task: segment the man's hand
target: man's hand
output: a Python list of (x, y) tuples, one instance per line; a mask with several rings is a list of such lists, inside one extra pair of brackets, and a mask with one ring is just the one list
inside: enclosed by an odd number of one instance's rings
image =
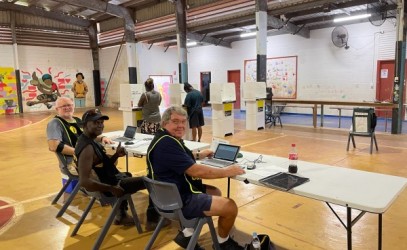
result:
[(121, 157), (126, 155), (126, 151), (125, 148), (121, 146), (121, 142), (119, 142), (119, 144), (116, 150), (116, 152), (117, 156)]
[(225, 169), (227, 172), (229, 177), (232, 177), (233, 176), (245, 174), (245, 170), (240, 167), (240, 166), (236, 164), (232, 164), (234, 165), (231, 165), (225, 168)]
[(118, 185), (114, 186), (111, 186), (110, 190), (109, 191), (117, 197), (120, 197), (124, 195), (124, 189)]
[(105, 136), (103, 136), (101, 142), (105, 144), (114, 144), (114, 142), (109, 138)]
[(202, 159), (207, 158), (205, 157), (209, 158), (212, 158), (214, 154), (214, 152), (213, 151), (209, 149), (205, 149), (205, 150), (199, 152), (199, 158)]

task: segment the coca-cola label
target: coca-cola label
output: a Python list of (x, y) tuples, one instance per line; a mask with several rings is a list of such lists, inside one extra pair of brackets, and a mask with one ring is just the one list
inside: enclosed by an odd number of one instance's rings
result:
[(289, 159), (292, 160), (298, 160), (298, 154), (296, 153), (289, 153)]

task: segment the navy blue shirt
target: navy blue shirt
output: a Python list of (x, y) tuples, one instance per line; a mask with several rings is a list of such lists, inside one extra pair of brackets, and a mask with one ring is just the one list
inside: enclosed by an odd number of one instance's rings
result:
[(202, 186), (202, 182), (200, 178), (194, 178), (186, 174), (185, 171), (190, 167), (196, 163), (191, 152), (184, 144), (182, 140), (179, 140), (172, 136), (164, 129), (159, 129), (156, 134), (148, 149), (147, 154), (148, 176), (152, 177), (157, 180), (176, 184), (180, 193), (181, 198), (184, 202), (194, 193), (199, 193), (203, 190)]
[(204, 100), (202, 95), (201, 92), (195, 89), (191, 90), (193, 91), (188, 92), (185, 99), (184, 104), (187, 108), (188, 113), (189, 117), (193, 112), (202, 108), (202, 104)]

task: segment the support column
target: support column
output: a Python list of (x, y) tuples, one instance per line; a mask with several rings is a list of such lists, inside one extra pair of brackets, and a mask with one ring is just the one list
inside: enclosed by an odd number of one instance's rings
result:
[(393, 108), (392, 113), (392, 125), (391, 134), (400, 134), (402, 130), (402, 122), (404, 91), (404, 85), (405, 73), (404, 71), (405, 67), (405, 63), (406, 37), (404, 25), (404, 0), (397, 0), (397, 35), (396, 50), (396, 54), (395, 63), (396, 61), (395, 70), (395, 75), (393, 91), (393, 103), (398, 104), (398, 108)]
[(179, 82), (182, 83), (188, 82), (188, 75), (187, 54), (186, 42), (187, 40), (186, 10), (186, 0), (179, 0), (175, 2), (176, 14), (176, 22), (177, 38), (177, 42), (179, 62)]
[(137, 68), (136, 66), (137, 64), (136, 43), (131, 42), (127, 42), (126, 44), (127, 58), (128, 62), (129, 78), (129, 83), (132, 84), (137, 84)]
[(256, 0), (256, 22), (257, 34), (256, 39), (257, 61), (257, 82), (266, 82), (267, 64), (267, 0)]
[(23, 113), (22, 90), (21, 92), (21, 80), (19, 66), (18, 48), (17, 44), (15, 26), (15, 22), (16, 20), (14, 11), (10, 11), (11, 21), (12, 42), (13, 46), (13, 53), (14, 65), (16, 80), (16, 84), (18, 103), (18, 107), (19, 113)]
[(100, 80), (99, 59), (99, 51), (97, 41), (97, 29), (96, 24), (92, 24), (88, 29), (90, 45), (92, 53), (93, 65), (93, 78), (94, 94), (95, 106), (99, 106), (102, 104), (101, 87)]

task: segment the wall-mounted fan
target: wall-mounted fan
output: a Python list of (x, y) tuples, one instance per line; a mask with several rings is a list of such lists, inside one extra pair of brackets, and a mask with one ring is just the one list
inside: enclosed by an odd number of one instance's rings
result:
[(370, 23), (375, 26), (381, 26), (385, 21), (387, 17), (387, 2), (384, 0), (379, 0), (381, 1), (367, 4), (367, 10), (371, 15), (369, 18)]
[(348, 43), (348, 38), (349, 38), (347, 30), (344, 26), (338, 26), (334, 28), (331, 35), (332, 41), (334, 45), (341, 48), (344, 47), (345, 49), (349, 49)]

